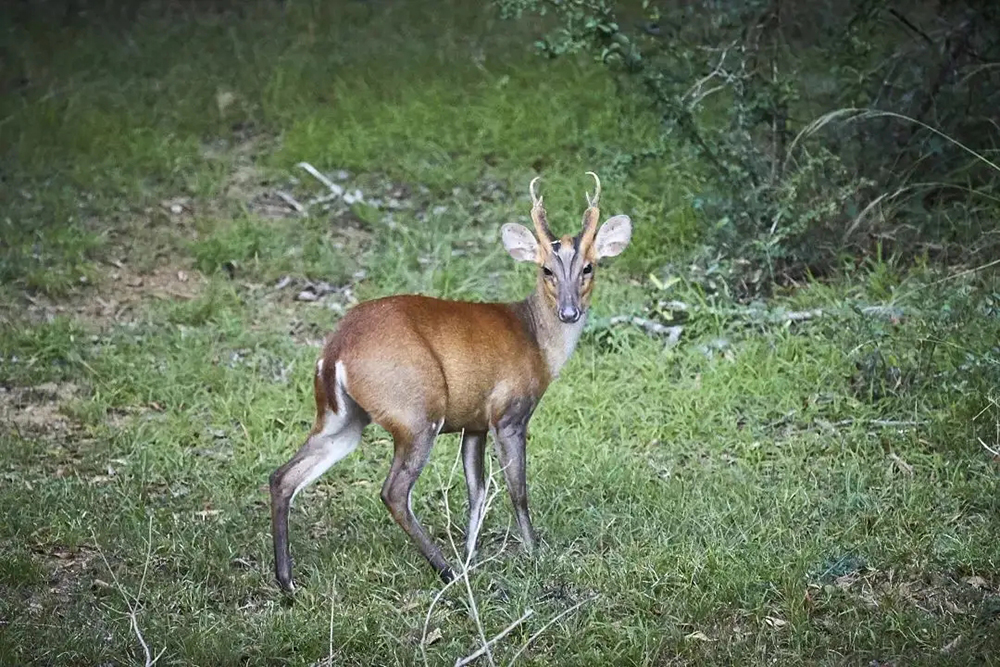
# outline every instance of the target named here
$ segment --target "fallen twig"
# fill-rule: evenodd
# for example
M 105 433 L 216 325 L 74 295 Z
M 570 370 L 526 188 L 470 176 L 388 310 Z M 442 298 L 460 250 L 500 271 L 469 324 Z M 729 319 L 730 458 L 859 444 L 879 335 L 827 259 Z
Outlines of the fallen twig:
M 534 613 L 532 609 L 526 609 L 524 614 L 491 639 L 482 647 L 468 656 L 456 660 L 455 667 L 462 667 L 474 661 L 489 651 L 489 646 L 497 642 L 515 629 Z
M 804 321 L 820 317 L 823 315 L 823 311 L 819 309 L 813 309 L 815 310 L 803 311 L 794 311 L 785 313 L 781 318 L 787 321 L 793 322 L 794 321 Z
M 342 194 L 342 189 L 338 192 L 333 192 L 310 199 L 307 203 L 307 206 L 311 207 L 315 205 L 327 203 L 341 197 L 343 193 Z M 341 187 L 334 184 L 337 188 Z
M 332 181 L 307 162 L 302 161 L 296 165 L 305 170 L 322 183 L 336 198 L 343 194 L 343 188 Z
M 912 465 L 911 465 L 894 452 L 890 452 L 888 456 L 895 464 L 899 470 L 908 476 L 913 476 L 914 472 Z
M 423 659 L 425 665 L 429 664 L 426 653 L 427 638 L 430 621 L 433 610 L 441 598 L 447 590 L 460 581 L 461 577 L 457 577 L 444 585 L 435 595 L 426 613 L 422 634 L 420 646 Z M 510 525 L 508 522 L 508 528 L 504 538 L 504 541 L 496 554 L 469 566 L 465 571 L 470 572 L 499 558 L 505 550 L 508 537 L 510 533 Z
M 274 194 L 300 215 L 307 216 L 311 207 L 319 204 L 323 204 L 339 198 L 344 198 L 344 188 L 332 181 L 309 163 L 301 162 L 296 165 L 305 170 L 318 180 L 328 189 L 329 193 L 312 198 L 304 204 L 300 202 L 287 192 L 277 189 Z
M 895 427 L 895 428 L 920 426 L 929 423 L 927 420 L 897 420 L 875 419 L 858 420 L 851 418 L 832 423 L 831 426 L 837 427 L 852 425 L 857 422 L 870 425 L 886 427 Z
M 289 194 L 278 189 L 275 194 L 299 214 L 304 216 L 308 214 L 307 208 L 300 203 L 293 197 Z
M 651 336 L 664 337 L 668 346 L 677 344 L 685 328 L 680 325 L 666 325 L 644 317 L 620 315 L 609 319 L 609 325 L 631 324 L 642 329 Z M 819 309 L 771 313 L 764 311 L 744 310 L 735 310 L 723 312 L 712 310 L 713 314 L 740 317 L 750 316 L 751 319 L 757 318 L 761 322 L 772 322 L 779 323 L 800 322 L 822 317 L 825 312 Z M 665 305 L 671 309 L 683 310 L 688 313 L 688 306 L 681 302 L 670 302 Z
M 673 345 L 677 343 L 684 328 L 678 325 L 668 326 L 645 318 L 634 316 L 615 316 L 610 319 L 610 324 L 613 325 L 625 323 L 634 325 L 641 328 L 651 335 L 666 337 L 666 345 Z
M 989 446 L 982 438 L 978 438 L 979 441 L 983 448 L 988 452 L 994 457 L 1000 459 L 1000 450 L 994 448 Z
M 890 305 L 873 305 L 860 308 L 862 314 L 883 318 L 889 320 L 897 320 L 903 317 L 905 313 L 904 308 Z
M 584 604 L 597 598 L 600 594 L 596 594 L 577 603 L 555 616 L 527 639 L 521 647 L 510 660 L 508 664 L 513 665 L 521 654 L 526 650 L 528 646 L 552 625 L 562 618 L 576 610 Z
M 434 597 L 426 613 L 420 645 L 422 657 L 425 665 L 429 664 L 426 652 L 428 630 L 433 609 L 446 591 L 453 585 L 460 581 L 464 583 L 470 604 L 470 609 L 484 647 L 490 663 L 493 664 L 493 660 L 478 613 L 468 576 L 472 570 L 497 558 L 504 552 L 509 535 L 509 523 L 502 547 L 497 554 L 475 564 L 470 564 L 474 551 L 474 545 L 479 533 L 472 537 L 473 548 L 469 550 L 463 562 L 462 572 L 443 587 Z M 461 454 L 461 447 L 456 451 L 456 458 L 450 470 L 447 485 L 442 485 L 446 517 L 446 530 L 452 550 L 456 558 L 461 560 L 452 532 L 453 523 L 451 519 L 449 496 L 449 492 Z M 494 499 L 499 492 L 499 486 L 492 481 L 494 476 L 492 468 L 486 480 L 487 498 L 483 510 L 479 528 L 482 526 Z M 497 489 L 491 495 L 489 491 L 491 484 Z
M 154 658 L 139 628 L 137 620 L 137 610 L 147 576 L 152 546 L 152 518 L 150 517 L 148 530 L 147 551 L 142 575 L 134 603 L 130 600 L 127 592 L 119 580 L 99 545 L 96 536 L 92 532 L 92 537 L 97 550 L 109 572 L 113 581 L 126 603 L 131 627 L 143 650 L 145 667 L 152 667 L 158 661 L 165 651 L 165 646 Z
M 656 308 L 661 311 L 679 311 L 687 317 L 710 316 L 719 319 L 735 320 L 744 324 L 786 324 L 792 322 L 804 322 L 820 318 L 853 316 L 860 315 L 897 322 L 910 313 L 910 309 L 893 304 L 859 305 L 833 308 L 797 310 L 788 311 L 781 307 L 770 309 L 754 306 L 738 306 L 690 305 L 681 301 L 658 301 Z M 646 329 L 654 335 L 663 335 L 663 331 L 668 325 L 638 317 L 621 315 L 611 318 L 611 324 L 631 323 Z M 654 326 L 649 328 L 648 322 L 652 322 Z
M 485 632 L 478 612 L 478 608 L 468 575 L 470 563 L 474 553 L 474 545 L 483 521 L 496 494 L 489 496 L 489 487 L 492 482 L 492 469 L 491 474 L 486 483 L 487 500 L 484 507 L 477 533 L 471 536 L 473 548 L 468 549 L 459 577 L 463 582 L 465 586 L 471 614 L 476 625 L 480 640 L 482 644 L 480 655 L 485 654 L 491 666 L 496 667 L 490 648 L 490 643 L 486 638 Z M 447 532 L 451 548 L 456 559 L 461 558 L 453 537 L 449 497 L 449 491 L 461 453 L 460 447 L 456 454 L 456 458 L 450 471 L 448 484 L 443 490 L 447 523 Z M 463 430 L 461 437 L 465 435 Z

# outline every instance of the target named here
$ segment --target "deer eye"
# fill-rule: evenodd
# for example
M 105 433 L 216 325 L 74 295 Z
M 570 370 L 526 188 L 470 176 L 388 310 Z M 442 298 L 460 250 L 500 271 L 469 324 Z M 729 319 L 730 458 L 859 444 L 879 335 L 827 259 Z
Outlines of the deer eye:
M 592 264 L 588 264 L 583 268 L 582 272 L 584 275 L 591 274 L 593 271 L 593 266 Z
M 547 277 L 551 277 L 553 276 L 553 272 L 547 267 L 543 267 L 543 274 Z

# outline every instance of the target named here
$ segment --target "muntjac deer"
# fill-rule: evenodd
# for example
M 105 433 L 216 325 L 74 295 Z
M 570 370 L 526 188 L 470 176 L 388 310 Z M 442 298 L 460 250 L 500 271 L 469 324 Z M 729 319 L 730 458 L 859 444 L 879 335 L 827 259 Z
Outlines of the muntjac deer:
M 470 505 L 465 549 L 471 554 L 482 521 L 486 496 L 483 465 L 487 432 L 493 436 L 523 543 L 532 550 L 536 540 L 529 515 L 526 479 L 526 441 L 528 421 L 543 394 L 574 350 L 584 325 L 598 259 L 619 255 L 631 240 L 631 220 L 625 215 L 615 215 L 598 228 L 600 180 L 590 171 L 597 184 L 592 200 L 588 194 L 582 229 L 576 236 L 553 237 L 540 198 L 535 194 L 536 177 L 529 186 L 535 235 L 520 224 L 505 224 L 501 230 L 502 243 L 513 259 L 538 265 L 536 290 L 523 301 L 512 303 L 480 303 L 449 301 L 414 295 L 393 296 L 361 303 L 349 311 L 326 343 L 315 370 L 314 387 L 317 414 L 315 424 L 303 447 L 270 477 L 276 577 L 283 590 L 293 590 L 288 534 L 288 510 L 296 494 L 356 448 L 366 425 L 373 422 L 388 430 L 394 441 L 394 458 L 380 495 L 395 521 L 402 527 L 443 580 L 450 581 L 455 572 L 414 515 L 410 501 L 411 493 L 439 433 L 463 431 L 461 448 Z

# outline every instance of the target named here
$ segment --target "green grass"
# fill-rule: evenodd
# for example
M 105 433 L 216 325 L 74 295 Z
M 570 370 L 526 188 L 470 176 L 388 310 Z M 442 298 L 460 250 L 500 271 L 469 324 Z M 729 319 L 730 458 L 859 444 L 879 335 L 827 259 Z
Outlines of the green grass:
M 145 4 L 131 18 L 94 11 L 87 19 L 14 15 L 3 46 L 14 72 L 0 106 L 4 203 L 0 355 L 0 664 L 142 663 L 117 581 L 138 602 L 137 623 L 162 664 L 316 664 L 328 656 L 330 626 L 336 664 L 420 664 L 424 620 L 440 585 L 377 497 L 392 451 L 387 434 L 370 428 L 360 449 L 300 496 L 291 518 L 298 593 L 290 605 L 273 584 L 266 480 L 297 448 L 311 424 L 311 371 L 318 343 L 351 301 L 404 290 L 468 299 L 516 298 L 531 287 L 530 270 L 516 267 L 498 245 L 498 225 L 527 218 L 526 182 L 539 171 L 553 226 L 568 231 L 578 226 L 590 168 L 605 176 L 605 212 L 628 211 L 636 225 L 633 245 L 599 274 L 594 317 L 575 354 L 532 421 L 529 468 L 533 513 L 544 547 L 529 558 L 507 534 L 512 516 L 502 493 L 489 512 L 471 585 L 484 631 L 491 637 L 530 608 L 535 614 L 494 648 L 498 665 L 560 613 L 519 658 L 525 664 L 989 664 L 997 659 L 999 477 L 980 441 L 997 446 L 998 286 L 989 271 L 953 277 L 929 267 L 903 271 L 887 258 L 751 306 L 734 303 L 698 262 L 701 221 L 686 204 L 699 182 L 674 165 L 649 165 L 628 173 L 620 158 L 655 137 L 655 121 L 588 61 L 541 61 L 528 50 L 533 29 L 449 2 L 432 18 L 421 4 L 315 2 L 193 10 Z M 414 508 L 440 544 L 465 523 L 464 485 L 452 471 L 458 439 L 442 437 L 414 493 Z M 369 201 L 300 217 L 262 208 L 261 197 L 281 188 L 305 202 L 321 187 L 294 164 L 303 159 L 324 170 L 344 169 Z M 453 586 L 430 613 L 428 662 L 448 665 L 479 646 L 466 592 Z M 610 315 L 648 315 L 660 300 L 691 304 L 681 343 L 669 349 L 636 327 L 608 325 Z M 153 267 L 205 274 L 190 299 L 154 282 Z M 339 288 L 314 304 L 293 299 L 311 280 Z M 90 315 L 99 299 L 132 304 L 116 318 Z M 898 323 L 859 309 L 887 302 L 904 309 Z M 790 325 L 781 313 L 819 308 L 824 316 Z M 369 204 L 398 194 L 403 206 L 392 212 Z M 179 215 L 160 202 L 190 199 Z

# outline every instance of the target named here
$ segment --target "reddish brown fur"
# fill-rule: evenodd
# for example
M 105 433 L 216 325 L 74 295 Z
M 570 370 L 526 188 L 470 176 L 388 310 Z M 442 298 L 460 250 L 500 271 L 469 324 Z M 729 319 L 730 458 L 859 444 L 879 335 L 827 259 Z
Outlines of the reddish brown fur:
M 270 476 L 273 539 L 277 580 L 285 591 L 293 589 L 288 538 L 288 514 L 293 496 L 357 447 L 368 422 L 379 424 L 393 435 L 395 453 L 380 495 L 390 513 L 445 582 L 455 575 L 444 555 L 413 513 L 409 498 L 439 432 L 464 432 L 460 451 L 469 494 L 469 525 L 466 535 L 466 550 L 471 556 L 484 514 L 487 490 L 483 464 L 487 432 L 493 437 L 523 543 L 530 550 L 537 542 L 529 516 L 526 476 L 526 445 L 528 422 L 544 391 L 571 354 L 581 334 L 594 283 L 594 265 L 600 257 L 618 255 L 628 242 L 632 229 L 626 216 L 618 218 L 604 241 L 597 230 L 600 181 L 584 215 L 584 229 L 576 236 L 552 237 L 540 197 L 534 191 L 535 178 L 529 187 L 536 237 L 523 227 L 509 223 L 500 230 L 504 246 L 515 260 L 538 262 L 537 290 L 518 303 L 469 303 L 412 295 L 393 296 L 359 304 L 349 311 L 326 342 L 314 381 L 317 418 L 309 437 L 293 457 Z
M 323 356 L 323 395 L 335 397 L 335 369 L 338 361 L 344 365 L 346 391 L 373 420 L 394 435 L 407 437 L 430 421 L 443 420 L 442 432 L 486 431 L 514 399 L 527 396 L 538 399 L 550 383 L 549 371 L 532 333 L 510 304 L 457 302 L 415 295 L 399 295 L 362 303 L 350 310 L 326 344 Z M 326 407 L 319 405 L 319 390 L 316 403 L 321 419 Z
M 327 406 L 335 412 L 337 411 L 336 393 L 335 391 L 328 393 L 324 382 L 317 373 L 314 377 L 314 395 L 316 406 L 317 416 L 311 433 L 317 433 L 322 430 L 325 413 Z
M 541 276 L 539 276 L 539 282 L 541 286 L 539 292 L 545 299 L 547 307 L 555 310 L 558 298 L 557 292 L 557 288 L 554 282 L 545 279 Z
M 591 261 L 596 261 L 596 256 L 593 245 L 598 228 L 597 224 L 599 220 L 599 210 L 595 207 L 588 207 L 583 218 L 583 228 L 581 235 L 580 247 L 586 258 Z
M 591 297 L 594 284 L 594 281 L 591 273 L 590 277 L 587 277 L 581 287 L 581 302 L 585 309 L 589 307 Z

